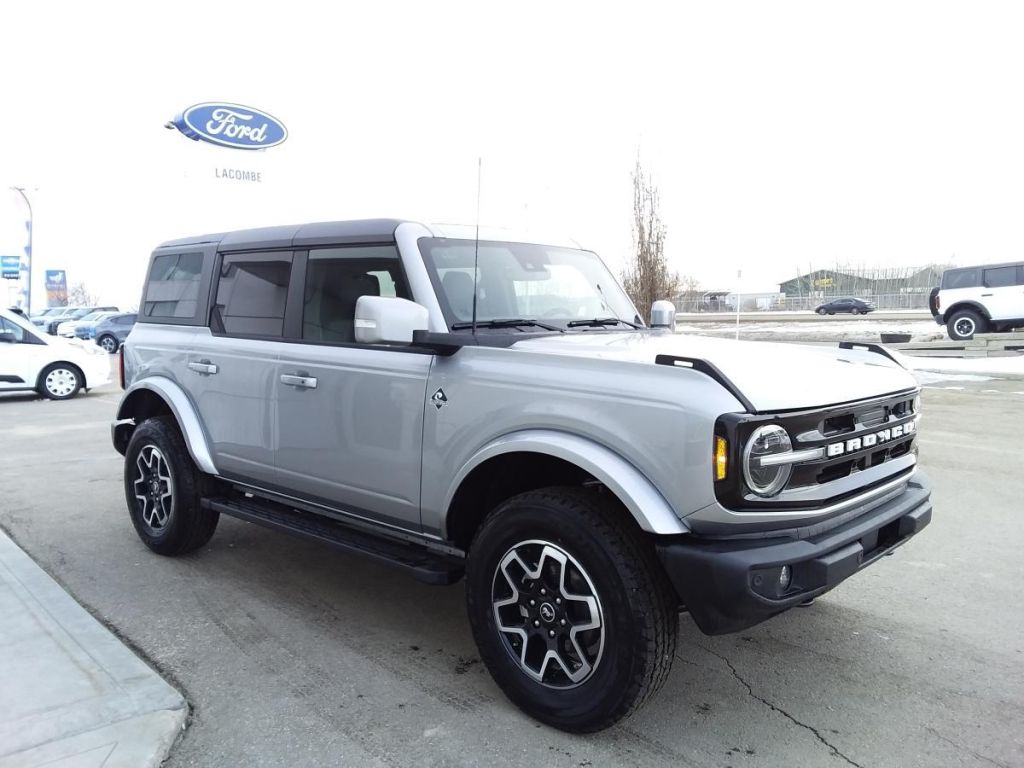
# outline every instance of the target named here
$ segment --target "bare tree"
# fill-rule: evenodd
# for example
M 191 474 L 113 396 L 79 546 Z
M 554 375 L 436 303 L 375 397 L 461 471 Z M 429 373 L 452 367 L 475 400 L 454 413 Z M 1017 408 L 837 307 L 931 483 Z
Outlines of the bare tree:
M 89 290 L 83 282 L 78 282 L 70 285 L 67 292 L 67 298 L 68 306 L 78 306 L 85 307 L 98 305 L 99 301 L 98 295 Z
M 675 297 L 681 280 L 676 272 L 670 271 L 664 251 L 666 229 L 660 217 L 658 192 L 649 175 L 645 175 L 638 156 L 632 176 L 633 188 L 633 242 L 634 250 L 631 261 L 621 273 L 625 290 L 643 316 L 648 320 L 653 301 Z

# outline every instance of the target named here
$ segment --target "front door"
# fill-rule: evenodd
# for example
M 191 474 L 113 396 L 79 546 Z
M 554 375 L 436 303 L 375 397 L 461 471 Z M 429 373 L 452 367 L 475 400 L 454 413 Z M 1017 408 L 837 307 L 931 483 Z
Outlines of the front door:
M 311 249 L 306 260 L 300 342 L 287 345 L 277 364 L 277 441 L 276 464 L 280 484 L 303 496 L 354 514 L 411 529 L 419 529 L 420 467 L 425 390 L 432 356 L 385 347 L 355 344 L 354 311 L 359 295 L 410 297 L 395 246 L 375 246 Z

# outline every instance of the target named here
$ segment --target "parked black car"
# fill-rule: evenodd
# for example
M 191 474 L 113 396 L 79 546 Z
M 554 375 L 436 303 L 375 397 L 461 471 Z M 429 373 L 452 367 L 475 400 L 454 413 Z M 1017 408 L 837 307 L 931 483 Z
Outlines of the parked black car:
M 136 323 L 137 313 L 124 313 L 108 317 L 99 322 L 92 331 L 96 344 L 112 354 L 118 350 Z
M 866 314 L 875 310 L 876 308 L 874 304 L 862 299 L 851 297 L 840 297 L 831 300 L 818 306 L 815 311 L 820 315 L 833 315 L 837 313 Z

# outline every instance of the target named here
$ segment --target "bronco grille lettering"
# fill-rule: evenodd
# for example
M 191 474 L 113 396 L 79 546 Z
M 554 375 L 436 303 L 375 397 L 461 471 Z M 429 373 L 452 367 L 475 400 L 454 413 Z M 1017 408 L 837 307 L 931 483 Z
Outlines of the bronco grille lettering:
M 840 456 L 911 435 L 915 430 L 915 423 L 911 421 L 906 423 L 848 440 L 829 444 L 826 448 L 826 457 L 831 458 Z

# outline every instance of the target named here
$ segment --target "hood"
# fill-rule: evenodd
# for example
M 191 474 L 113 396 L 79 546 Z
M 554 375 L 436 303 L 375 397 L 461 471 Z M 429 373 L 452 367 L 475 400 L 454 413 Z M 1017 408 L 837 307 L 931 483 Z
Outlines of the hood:
M 522 340 L 515 345 L 516 349 L 546 353 L 589 357 L 627 362 L 654 364 L 658 354 L 703 359 L 718 368 L 759 412 L 815 408 L 880 396 L 917 387 L 917 382 L 910 372 L 882 355 L 863 349 L 846 350 L 834 345 L 819 346 L 747 341 L 653 332 L 608 333 L 602 332 L 580 332 Z

